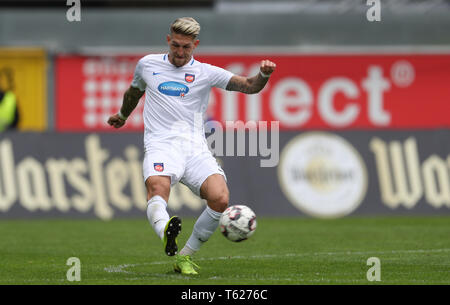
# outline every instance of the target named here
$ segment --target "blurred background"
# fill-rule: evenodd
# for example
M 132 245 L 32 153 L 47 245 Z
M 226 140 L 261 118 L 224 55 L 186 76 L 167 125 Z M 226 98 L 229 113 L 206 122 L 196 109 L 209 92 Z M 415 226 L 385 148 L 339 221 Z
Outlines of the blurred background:
M 248 204 L 258 215 L 332 218 L 350 215 L 431 214 L 449 214 L 450 207 L 450 1 L 446 0 L 330 0 L 244 1 L 230 0 L 164 1 L 154 0 L 42 1 L 0 1 L 0 218 L 81 217 L 107 219 L 132 216 L 145 217 L 146 195 L 142 178 L 143 138 L 142 101 L 122 130 L 112 130 L 105 121 L 121 107 L 123 94 L 130 84 L 137 60 L 146 54 L 167 52 L 166 37 L 171 22 L 182 16 L 195 17 L 201 25 L 200 44 L 194 55 L 197 60 L 219 66 L 241 75 L 256 75 L 260 61 L 267 58 L 277 63 L 277 70 L 261 94 L 249 96 L 213 89 L 206 118 L 223 123 L 227 121 L 279 121 L 279 131 L 271 129 L 268 135 L 270 154 L 264 148 L 263 132 L 258 135 L 258 156 L 217 155 L 227 175 L 231 194 L 231 204 Z M 172 190 L 169 208 L 180 215 L 199 215 L 205 204 L 182 185 L 178 185 Z M 271 160 L 270 166 L 262 166 L 262 160 Z

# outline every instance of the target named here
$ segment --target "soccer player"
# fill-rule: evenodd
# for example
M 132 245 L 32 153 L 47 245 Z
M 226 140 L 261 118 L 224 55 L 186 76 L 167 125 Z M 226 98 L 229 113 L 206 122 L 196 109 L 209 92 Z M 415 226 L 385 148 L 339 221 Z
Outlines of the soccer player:
M 166 54 L 149 54 L 138 61 L 130 88 L 126 91 L 120 111 L 109 118 L 108 124 L 116 128 L 122 127 L 142 96 L 146 93 L 143 115 L 145 128 L 144 135 L 145 154 L 143 164 L 143 171 L 148 200 L 147 215 L 149 221 L 156 233 L 163 241 L 165 253 L 170 256 L 175 256 L 174 270 L 183 274 L 197 274 L 197 266 L 191 258 L 217 229 L 221 213 L 228 207 L 229 193 L 225 175 L 208 148 L 203 127 L 203 118 L 199 129 L 197 119 L 206 111 L 210 90 L 214 87 L 251 94 L 257 93 L 263 89 L 276 65 L 268 60 L 262 60 L 258 75 L 249 78 L 237 75 L 218 67 L 197 61 L 193 57 L 193 53 L 199 42 L 200 25 L 194 18 L 184 17 L 175 20 L 171 25 L 167 40 L 170 51 Z M 207 201 L 207 206 L 196 221 L 193 231 L 183 249 L 178 253 L 177 237 L 181 230 L 181 220 L 178 216 L 168 217 L 167 208 L 171 185 L 181 182 L 190 188 L 194 193 Z

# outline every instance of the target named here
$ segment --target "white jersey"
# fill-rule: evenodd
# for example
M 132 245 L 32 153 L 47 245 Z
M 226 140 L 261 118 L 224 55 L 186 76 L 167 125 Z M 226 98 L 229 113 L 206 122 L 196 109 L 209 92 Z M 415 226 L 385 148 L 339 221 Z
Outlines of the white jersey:
M 179 129 L 173 127 L 181 122 L 185 126 L 189 126 L 190 131 L 204 139 L 203 120 L 203 115 L 207 109 L 210 92 L 212 87 L 217 87 L 225 89 L 233 73 L 212 65 L 199 62 L 192 57 L 188 63 L 181 67 L 174 66 L 168 59 L 168 54 L 152 54 L 141 58 L 137 64 L 131 86 L 146 92 L 143 116 L 145 128 L 144 139 L 145 149 L 155 141 L 164 140 L 176 136 Z M 201 118 L 201 125 L 199 130 L 198 118 Z

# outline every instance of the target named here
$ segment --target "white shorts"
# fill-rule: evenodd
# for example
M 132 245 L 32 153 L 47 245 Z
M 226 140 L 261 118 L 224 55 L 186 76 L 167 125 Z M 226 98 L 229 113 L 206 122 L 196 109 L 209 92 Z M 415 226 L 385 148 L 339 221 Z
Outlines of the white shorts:
M 204 181 L 212 174 L 221 174 L 226 179 L 225 173 L 217 162 L 217 161 L 209 150 L 206 141 L 188 149 L 184 146 L 176 146 L 169 142 L 165 141 L 156 142 L 146 148 L 143 163 L 143 170 L 144 182 L 151 176 L 169 176 L 171 179 L 171 185 L 181 182 L 191 189 L 192 192 L 200 197 L 200 189 Z

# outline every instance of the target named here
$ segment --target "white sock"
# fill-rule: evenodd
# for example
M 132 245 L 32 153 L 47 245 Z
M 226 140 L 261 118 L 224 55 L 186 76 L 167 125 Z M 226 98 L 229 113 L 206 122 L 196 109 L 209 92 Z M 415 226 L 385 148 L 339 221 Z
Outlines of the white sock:
M 219 220 L 222 213 L 213 210 L 207 206 L 195 223 L 193 231 L 184 248 L 180 251 L 180 255 L 192 255 L 199 250 L 202 244 L 207 241 L 217 228 L 219 224 Z
M 191 256 L 197 251 L 193 250 L 186 245 L 185 246 L 180 252 L 179 255 L 185 256 L 187 255 Z
M 167 212 L 167 204 L 164 199 L 160 196 L 156 195 L 151 198 L 148 202 L 147 211 L 147 215 L 149 222 L 158 236 L 163 240 L 164 233 L 164 229 L 169 219 L 169 215 Z

